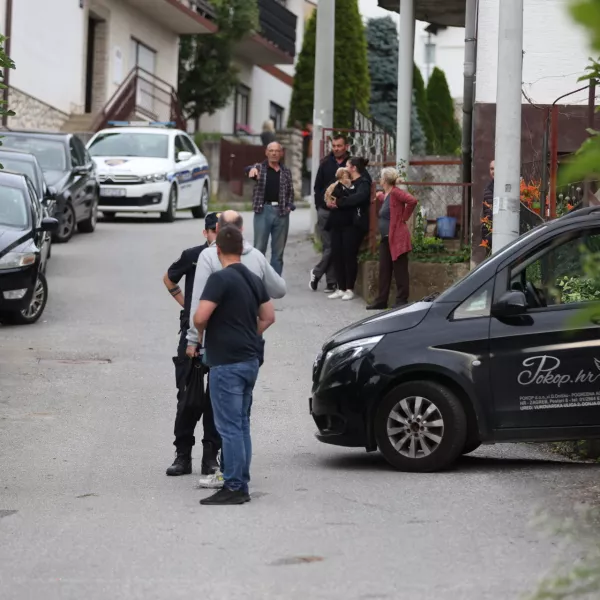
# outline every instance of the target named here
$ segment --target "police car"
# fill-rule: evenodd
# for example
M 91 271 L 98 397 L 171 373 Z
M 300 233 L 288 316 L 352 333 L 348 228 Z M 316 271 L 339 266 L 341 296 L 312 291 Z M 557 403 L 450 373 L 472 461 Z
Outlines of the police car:
M 172 128 L 173 123 L 145 122 L 112 122 L 110 127 L 95 134 L 87 144 L 87 149 L 97 166 L 100 194 L 99 208 L 107 219 L 114 219 L 116 213 L 138 213 L 159 212 L 162 221 L 173 222 L 178 210 L 190 209 L 195 218 L 202 218 L 207 214 L 210 189 L 208 161 L 185 131 Z

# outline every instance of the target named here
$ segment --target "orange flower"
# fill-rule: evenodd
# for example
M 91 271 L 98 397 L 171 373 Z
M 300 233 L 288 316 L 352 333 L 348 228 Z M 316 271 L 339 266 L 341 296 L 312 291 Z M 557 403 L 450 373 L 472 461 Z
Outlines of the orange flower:
M 567 204 L 567 210 L 570 211 L 573 209 L 573 205 L 571 204 Z
M 481 218 L 481 222 L 482 224 L 486 224 L 490 223 L 490 218 L 488 216 Z
M 482 240 L 480 247 L 484 247 L 487 248 L 489 247 L 489 241 L 487 240 Z

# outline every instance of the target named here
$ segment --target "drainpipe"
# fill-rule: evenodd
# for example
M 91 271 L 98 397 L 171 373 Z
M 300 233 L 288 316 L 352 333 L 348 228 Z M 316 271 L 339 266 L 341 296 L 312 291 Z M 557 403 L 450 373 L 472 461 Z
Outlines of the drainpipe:
M 5 45 L 5 52 L 10 58 L 11 52 L 12 19 L 13 7 L 13 0 L 6 0 L 5 25 L 5 34 L 6 38 Z M 6 87 L 3 91 L 4 108 L 8 108 L 10 76 L 10 68 L 5 68 L 3 76 L 3 82 Z M 6 128 L 8 125 L 8 115 L 2 115 L 2 126 Z
M 463 105 L 462 150 L 462 184 L 472 184 L 472 147 L 473 125 L 473 114 L 475 90 L 476 62 L 477 33 L 478 0 L 466 0 L 465 40 L 464 79 Z M 472 198 L 472 187 L 464 185 L 463 220 L 464 226 L 463 239 L 466 244 L 471 240 L 467 232 L 471 227 L 470 213 Z

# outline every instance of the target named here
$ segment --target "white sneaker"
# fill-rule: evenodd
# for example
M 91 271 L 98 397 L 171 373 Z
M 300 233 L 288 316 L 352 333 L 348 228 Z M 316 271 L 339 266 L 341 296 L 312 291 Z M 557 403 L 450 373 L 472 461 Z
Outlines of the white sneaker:
M 205 489 L 219 489 L 223 487 L 224 483 L 223 476 L 219 470 L 214 473 L 209 475 L 201 475 L 198 483 L 198 487 Z
M 342 298 L 345 294 L 345 292 L 341 290 L 338 289 L 327 297 L 330 299 L 338 299 Z
M 353 291 L 352 290 L 348 290 L 342 295 L 341 299 L 344 301 L 349 301 L 354 299 L 355 295 Z

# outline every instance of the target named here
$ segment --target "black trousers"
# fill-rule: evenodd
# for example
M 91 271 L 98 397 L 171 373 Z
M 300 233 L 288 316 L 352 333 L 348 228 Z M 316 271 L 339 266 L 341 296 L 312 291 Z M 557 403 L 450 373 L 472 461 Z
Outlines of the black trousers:
M 397 291 L 395 305 L 408 303 L 409 293 L 409 284 L 408 253 L 402 254 L 394 261 L 392 261 L 389 245 L 389 238 L 386 237 L 381 239 L 379 250 L 379 292 L 378 297 L 375 302 L 388 305 L 392 276 L 393 275 L 396 283 Z
M 188 327 L 183 324 L 176 356 L 173 360 L 175 368 L 176 385 L 178 389 L 178 400 L 174 428 L 175 439 L 174 444 L 178 450 L 190 450 L 195 444 L 195 438 L 194 434 L 197 421 L 194 411 L 189 409 L 184 403 L 182 394 L 185 384 L 185 380 L 191 361 L 186 355 L 187 342 L 186 335 Z M 221 439 L 214 422 L 214 417 L 210 397 L 209 387 L 207 382 L 205 404 L 205 409 L 202 416 L 203 422 L 203 444 L 209 442 L 213 444 L 216 451 L 221 448 Z
M 353 225 L 341 228 L 336 228 L 331 230 L 331 239 L 332 257 L 334 265 L 338 288 L 343 291 L 348 290 L 353 290 L 356 281 L 358 270 L 358 255 L 365 233 L 364 231 Z

